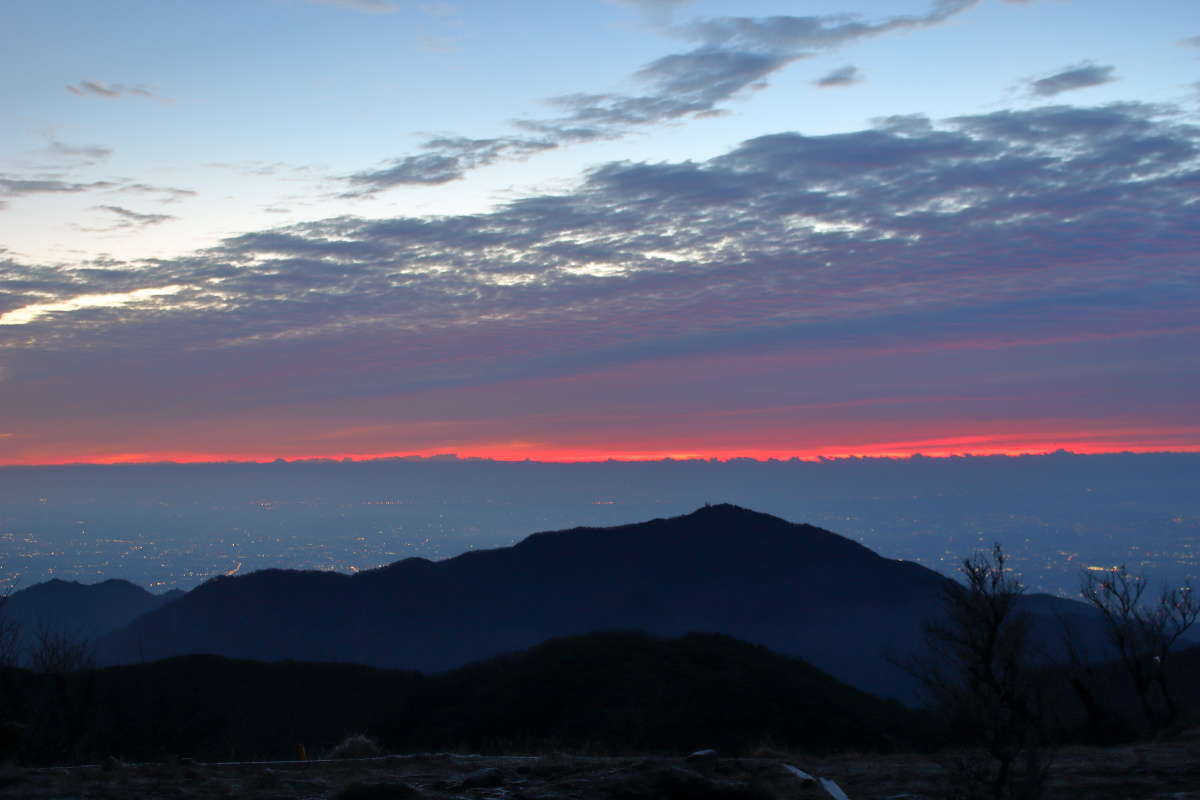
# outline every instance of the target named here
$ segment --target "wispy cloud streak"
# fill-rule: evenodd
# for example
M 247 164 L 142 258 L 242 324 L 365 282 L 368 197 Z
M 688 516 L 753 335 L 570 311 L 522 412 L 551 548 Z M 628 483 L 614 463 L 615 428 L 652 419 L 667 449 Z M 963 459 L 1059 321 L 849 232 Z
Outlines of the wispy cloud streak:
M 85 97 L 98 97 L 106 99 L 115 99 L 130 95 L 172 103 L 171 99 L 158 94 L 143 86 L 128 86 L 118 83 L 108 84 L 101 82 L 89 80 L 83 80 L 78 83 L 65 86 L 66 91 L 76 96 Z
M 397 5 L 389 0 L 306 0 L 312 4 L 336 6 L 362 12 L 380 14 L 392 13 L 397 10 Z
M 823 88 L 839 88 L 853 85 L 862 82 L 863 76 L 859 69 L 851 65 L 847 65 L 830 72 L 813 82 L 817 86 Z
M 109 158 L 112 154 L 112 149 L 96 145 L 86 146 L 77 146 L 69 145 L 57 140 L 51 139 L 48 149 L 52 154 L 74 158 L 81 158 L 96 162 Z
M 12 198 L 40 194 L 71 194 L 103 189 L 109 189 L 119 185 L 110 181 L 96 181 L 84 183 L 66 181 L 59 179 L 36 179 L 16 177 L 0 177 L 0 198 Z M 6 206 L 5 202 L 0 199 L 0 210 Z
M 1042 78 L 1031 80 L 1028 85 L 1031 94 L 1040 97 L 1054 96 L 1064 92 L 1094 87 L 1115 81 L 1114 67 L 1087 63 L 1070 66 L 1058 72 Z
M 103 230 L 107 231 L 134 228 L 141 228 L 162 223 L 177 218 L 172 215 L 140 213 L 123 207 L 110 205 L 101 205 L 93 208 L 116 216 L 116 220 L 112 225 L 99 229 L 84 229 L 88 230 Z
M 862 39 L 935 26 L 976 5 L 979 0 L 937 0 L 927 13 L 867 21 L 852 15 L 824 16 L 727 17 L 708 19 L 671 29 L 675 35 L 696 43 L 691 50 L 664 56 L 642 67 L 632 77 L 647 89 L 642 94 L 580 93 L 549 98 L 549 104 L 561 112 L 558 116 L 518 120 L 515 124 L 522 134 L 496 138 L 442 137 L 426 141 L 419 152 L 345 177 L 349 195 L 370 194 L 404 185 L 441 184 L 462 178 L 468 172 L 503 159 L 522 159 L 548 149 L 577 143 L 617 139 L 642 128 L 688 118 L 701 118 L 724 113 L 723 105 L 735 97 L 764 88 L 773 73 L 816 52 L 843 46 Z M 642 3 L 661 12 L 677 3 Z

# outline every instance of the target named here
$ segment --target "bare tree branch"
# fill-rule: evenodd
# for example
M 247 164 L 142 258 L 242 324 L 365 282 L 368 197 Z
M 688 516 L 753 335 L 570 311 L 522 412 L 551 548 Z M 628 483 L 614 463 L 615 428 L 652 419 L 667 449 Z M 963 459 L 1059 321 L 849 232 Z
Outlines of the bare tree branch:
M 1178 722 L 1179 708 L 1169 686 L 1167 665 L 1171 652 L 1178 641 L 1200 616 L 1200 603 L 1190 583 L 1178 588 L 1164 588 L 1156 602 L 1145 601 L 1146 585 L 1143 577 L 1132 575 L 1122 566 L 1103 573 L 1085 572 L 1081 593 L 1083 598 L 1102 614 L 1108 637 L 1129 677 L 1151 730 L 1156 732 L 1170 728 Z

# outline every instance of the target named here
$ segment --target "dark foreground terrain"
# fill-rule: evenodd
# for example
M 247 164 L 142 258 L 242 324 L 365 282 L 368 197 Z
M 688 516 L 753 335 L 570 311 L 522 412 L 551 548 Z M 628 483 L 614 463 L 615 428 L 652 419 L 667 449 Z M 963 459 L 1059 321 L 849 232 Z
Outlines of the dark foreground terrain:
M 54 798 L 116 798 L 200 800 L 238 798 L 337 800 L 538 800 L 553 798 L 589 800 L 778 800 L 836 797 L 795 771 L 835 781 L 851 800 L 933 800 L 958 796 L 950 776 L 968 756 L 862 755 L 808 756 L 763 750 L 753 758 L 592 757 L 556 754 L 526 757 L 423 754 L 359 759 L 245 763 L 201 763 L 184 760 L 143 764 L 110 763 L 50 768 L 0 768 L 0 798 L 47 800 Z M 1047 783 L 1046 800 L 1200 800 L 1200 730 L 1170 741 L 1110 748 L 1069 748 L 1059 751 Z

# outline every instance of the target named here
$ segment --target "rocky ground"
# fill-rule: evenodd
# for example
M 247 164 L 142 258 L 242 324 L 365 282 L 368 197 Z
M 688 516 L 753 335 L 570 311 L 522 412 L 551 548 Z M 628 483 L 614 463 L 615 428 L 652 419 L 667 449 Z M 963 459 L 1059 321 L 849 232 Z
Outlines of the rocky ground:
M 139 800 L 233 798 L 340 800 L 547 800 L 552 797 L 585 800 L 771 800 L 838 797 L 839 788 L 850 800 L 930 800 L 953 797 L 950 776 L 963 759 L 907 755 L 887 756 L 844 754 L 828 758 L 764 751 L 754 758 L 727 758 L 709 753 L 688 758 L 593 757 L 558 754 L 520 757 L 425 754 L 356 759 L 258 763 L 199 763 L 183 760 L 152 764 L 108 764 L 36 769 L 14 767 L 0 768 L 0 799 L 24 800 L 134 798 Z M 1058 752 L 1048 780 L 1047 800 L 1200 800 L 1200 732 L 1167 742 L 1112 748 L 1070 748 Z M 809 780 L 807 776 L 832 780 L 836 785 Z

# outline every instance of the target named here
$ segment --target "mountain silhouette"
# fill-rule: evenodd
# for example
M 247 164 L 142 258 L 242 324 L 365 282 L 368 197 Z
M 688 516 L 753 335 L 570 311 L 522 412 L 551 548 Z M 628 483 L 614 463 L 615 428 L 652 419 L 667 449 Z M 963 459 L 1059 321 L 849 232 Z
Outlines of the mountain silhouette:
M 670 637 L 696 631 L 721 633 L 803 659 L 853 686 L 882 696 L 912 700 L 915 687 L 911 677 L 895 663 L 922 649 L 925 623 L 940 613 L 948 578 L 919 565 L 881 557 L 862 545 L 828 531 L 726 504 L 707 506 L 687 515 L 609 528 L 585 528 L 533 534 L 514 546 L 466 553 L 438 563 L 415 557 L 351 576 L 329 572 L 270 570 L 212 579 L 184 596 L 99 639 L 97 653 L 100 664 L 133 663 L 202 652 L 240 659 L 350 662 L 378 667 L 438 672 L 510 651 L 523 650 L 554 637 L 608 630 L 637 630 Z
M 78 582 L 53 579 L 13 593 L 3 603 L 3 615 L 6 620 L 19 626 L 23 634 L 32 635 L 42 632 L 68 636 L 81 640 L 90 640 L 129 623 L 138 617 L 184 595 L 183 591 L 175 590 L 159 595 L 125 580 L 111 579 L 95 584 L 86 585 Z

